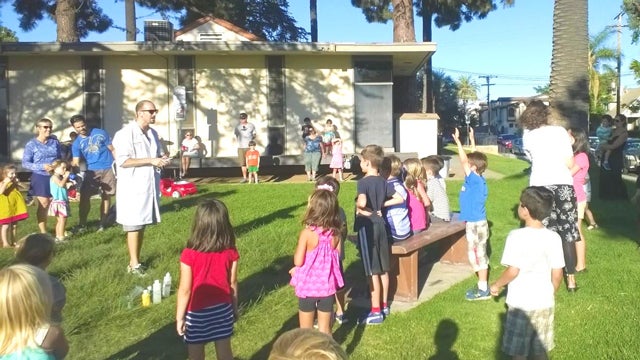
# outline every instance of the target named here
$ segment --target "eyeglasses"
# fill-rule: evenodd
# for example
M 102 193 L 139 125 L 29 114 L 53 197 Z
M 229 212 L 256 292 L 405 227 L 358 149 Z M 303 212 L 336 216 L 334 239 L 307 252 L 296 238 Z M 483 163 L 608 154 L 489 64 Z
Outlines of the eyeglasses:
M 189 134 L 184 135 L 187 137 L 191 137 L 193 135 Z
M 139 111 L 147 112 L 151 115 L 158 113 L 158 110 L 154 109 L 143 109 Z
M 45 129 L 52 129 L 52 126 L 39 125 L 38 127 Z

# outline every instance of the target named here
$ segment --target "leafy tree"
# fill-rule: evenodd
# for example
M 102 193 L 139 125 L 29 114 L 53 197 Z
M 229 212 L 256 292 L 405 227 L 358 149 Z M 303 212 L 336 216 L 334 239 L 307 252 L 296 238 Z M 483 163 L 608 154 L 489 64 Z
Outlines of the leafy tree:
M 24 31 L 29 31 L 34 29 L 39 21 L 47 16 L 57 23 L 57 41 L 62 42 L 76 42 L 85 37 L 91 32 L 96 32 L 101 33 L 109 29 L 112 25 L 112 21 L 108 16 L 104 14 L 96 1 L 64 0 L 41 0 L 35 1 L 15 0 L 11 2 L 14 10 L 19 16 L 19 26 Z
M 455 0 L 413 0 L 418 16 L 423 16 L 422 42 L 432 42 L 432 21 L 438 27 L 448 26 L 451 31 L 457 30 L 463 22 L 469 22 L 475 18 L 482 19 L 486 17 L 488 13 L 496 9 L 498 1 L 494 0 L 469 0 L 465 1 Z M 352 0 L 352 4 L 356 7 L 361 8 L 368 22 L 378 22 L 385 23 L 393 18 L 392 0 Z M 432 60 L 430 56 L 425 65 L 426 70 L 424 73 L 426 78 L 424 82 L 425 88 L 425 103 L 422 111 L 433 112 L 435 98 L 432 92 L 434 88 L 432 81 Z M 514 4 L 515 0 L 499 0 L 505 6 Z M 396 27 L 394 22 L 394 39 L 395 37 Z
M 540 95 L 549 95 L 550 89 L 550 84 L 545 84 L 547 85 L 537 86 L 536 86 L 533 88 L 536 93 Z
M 442 72 L 436 70 L 433 74 L 433 88 L 435 100 L 435 113 L 439 114 L 442 128 L 449 128 L 462 125 L 463 114 L 460 110 L 458 94 L 459 90 L 457 83 L 449 76 Z
M 640 61 L 636 60 L 633 60 L 630 65 L 630 69 L 634 72 L 636 80 L 637 78 L 639 85 L 640 83 Z
M 456 84 L 458 88 L 457 96 L 461 101 L 477 100 L 478 98 L 477 94 L 479 90 L 479 86 L 471 76 L 460 76 Z
M 589 47 L 587 23 L 588 8 L 587 0 L 555 0 L 553 15 L 553 40 L 550 83 L 550 103 L 553 114 L 553 119 L 562 125 L 580 127 L 587 129 L 589 105 L 589 78 L 588 73 L 589 53 Z
M 607 72 L 615 72 L 612 68 L 605 63 L 609 61 L 614 61 L 618 58 L 616 49 L 606 46 L 606 42 L 613 33 L 612 28 L 606 28 L 598 33 L 590 37 L 589 44 L 589 56 L 588 60 L 589 72 L 589 91 L 590 101 L 589 103 L 590 113 L 602 113 L 606 112 L 606 104 L 603 104 L 601 97 L 602 93 L 600 84 L 601 84 L 602 73 Z M 604 95 L 609 93 L 605 87 Z
M 632 36 L 632 42 L 637 43 L 640 38 L 640 0 L 623 0 L 623 9 L 626 13 L 628 18 L 628 24 L 631 30 L 633 31 Z
M 3 26 L 0 26 L 0 42 L 16 42 L 19 40 L 18 39 L 15 32 Z

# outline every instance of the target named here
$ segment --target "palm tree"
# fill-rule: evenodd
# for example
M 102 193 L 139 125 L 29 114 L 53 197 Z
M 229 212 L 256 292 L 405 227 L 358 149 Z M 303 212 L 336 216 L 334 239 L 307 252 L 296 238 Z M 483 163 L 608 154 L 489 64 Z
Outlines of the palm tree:
M 614 70 L 610 67 L 602 62 L 615 61 L 617 58 L 617 54 L 616 49 L 612 48 L 606 46 L 606 42 L 613 33 L 613 29 L 609 28 L 605 28 L 597 34 L 590 37 L 589 44 L 589 56 L 588 63 L 590 86 L 589 84 L 590 104 L 590 113 L 597 113 L 601 104 L 601 96 L 600 81 L 603 75 L 602 72 L 610 72 Z
M 463 106 L 463 111 L 466 118 L 467 115 L 467 105 L 469 101 L 477 100 L 478 98 L 477 94 L 479 90 L 479 85 L 475 82 L 471 76 L 461 76 L 456 83 L 457 87 L 457 96 L 459 100 L 462 100 Z
M 566 127 L 571 126 L 581 127 L 587 130 L 589 103 L 589 78 L 588 74 L 589 52 L 588 29 L 587 25 L 588 5 L 587 0 L 554 0 L 553 29 L 553 41 L 550 83 L 550 103 L 554 121 Z

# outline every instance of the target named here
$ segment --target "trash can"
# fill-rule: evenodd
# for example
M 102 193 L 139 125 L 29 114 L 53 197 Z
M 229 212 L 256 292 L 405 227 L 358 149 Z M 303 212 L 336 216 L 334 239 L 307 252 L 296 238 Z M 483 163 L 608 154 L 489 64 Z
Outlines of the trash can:
M 444 162 L 442 169 L 439 171 L 439 175 L 443 178 L 446 179 L 449 177 L 449 173 L 450 167 L 451 157 L 449 156 L 441 156 Z

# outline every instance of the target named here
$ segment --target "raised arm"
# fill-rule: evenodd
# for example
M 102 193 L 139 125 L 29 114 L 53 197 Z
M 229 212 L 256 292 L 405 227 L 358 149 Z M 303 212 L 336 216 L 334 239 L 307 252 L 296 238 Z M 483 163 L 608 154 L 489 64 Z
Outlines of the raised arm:
M 459 158 L 465 172 L 465 175 L 469 175 L 471 172 L 471 170 L 466 153 L 461 143 L 459 136 L 459 131 L 457 126 L 453 134 L 453 138 L 457 146 L 458 150 Z M 475 149 L 475 142 L 473 134 L 474 134 L 472 127 L 470 126 L 469 135 L 471 139 L 472 149 Z

